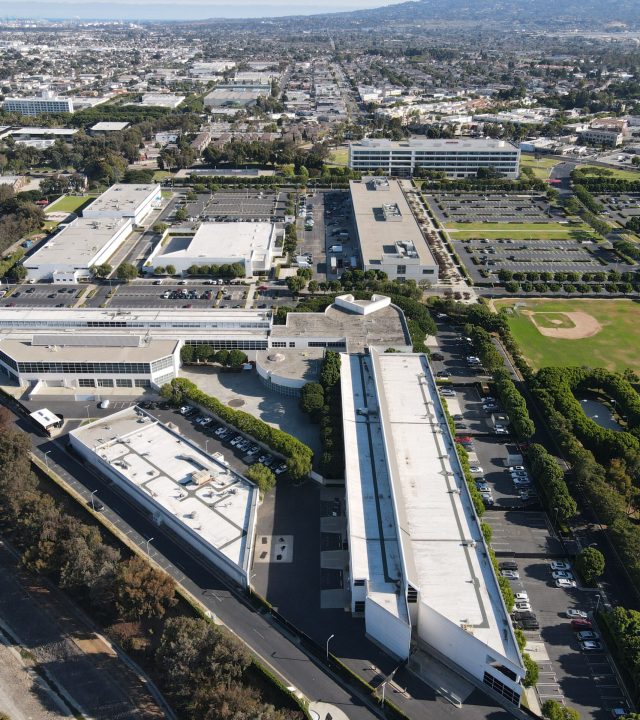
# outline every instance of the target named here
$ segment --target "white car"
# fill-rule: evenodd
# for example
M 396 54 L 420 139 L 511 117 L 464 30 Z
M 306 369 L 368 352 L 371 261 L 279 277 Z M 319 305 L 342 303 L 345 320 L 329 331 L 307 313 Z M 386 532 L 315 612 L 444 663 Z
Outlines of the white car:
M 483 469 L 481 466 L 475 465 L 471 465 L 469 469 L 471 473 L 476 474 L 483 474 Z
M 515 609 L 519 611 L 530 611 L 533 609 L 532 608 L 531 604 L 527 601 L 520 601 L 515 603 Z
M 570 571 L 571 569 L 570 563 L 567 561 L 551 561 L 550 566 L 552 571 Z
M 441 394 L 442 395 L 446 397 L 455 397 L 457 393 L 453 390 L 448 388 L 443 388 L 439 390 Z
M 570 608 L 566 610 L 566 616 L 571 619 L 588 619 L 588 615 L 587 612 L 574 608 Z
M 574 579 L 573 575 L 569 572 L 565 571 L 555 571 L 553 572 L 552 573 L 552 578 L 557 580 L 558 579 L 568 579 L 572 580 Z
M 565 589 L 576 588 L 577 584 L 575 580 L 571 579 L 560 578 L 555 580 L 556 587 Z
M 500 573 L 502 577 L 513 580 L 518 580 L 519 578 L 519 572 L 515 570 L 501 570 Z
M 509 466 L 508 469 L 511 472 L 525 471 L 526 473 L 526 469 L 524 466 L 520 465 L 515 465 L 517 466 Z

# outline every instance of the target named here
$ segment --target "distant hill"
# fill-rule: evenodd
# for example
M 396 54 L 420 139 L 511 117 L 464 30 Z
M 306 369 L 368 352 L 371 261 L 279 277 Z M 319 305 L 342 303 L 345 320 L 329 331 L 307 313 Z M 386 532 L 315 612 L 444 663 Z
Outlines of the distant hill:
M 430 21 L 487 22 L 503 25 L 511 23 L 532 26 L 547 26 L 557 23 L 579 27 L 596 25 L 601 27 L 610 23 L 620 22 L 633 26 L 640 26 L 640 2 L 636 0 L 443 0 L 416 0 L 394 5 L 342 14 L 354 20 L 365 21 L 388 21 L 421 23 Z

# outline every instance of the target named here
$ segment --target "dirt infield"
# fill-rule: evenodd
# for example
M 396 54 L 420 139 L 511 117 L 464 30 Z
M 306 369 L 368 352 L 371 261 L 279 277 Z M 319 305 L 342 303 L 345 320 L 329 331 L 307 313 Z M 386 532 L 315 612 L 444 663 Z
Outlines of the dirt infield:
M 574 340 L 587 338 L 595 335 L 601 331 L 602 327 L 600 323 L 592 316 L 582 311 L 557 313 L 562 317 L 558 319 L 558 323 L 562 323 L 566 326 L 550 327 L 536 322 L 536 313 L 529 310 L 521 310 L 521 314 L 528 317 L 542 335 L 553 338 Z M 563 320 L 569 320 L 574 326 L 567 327 Z M 551 313 L 544 313 L 549 321 L 548 315 Z

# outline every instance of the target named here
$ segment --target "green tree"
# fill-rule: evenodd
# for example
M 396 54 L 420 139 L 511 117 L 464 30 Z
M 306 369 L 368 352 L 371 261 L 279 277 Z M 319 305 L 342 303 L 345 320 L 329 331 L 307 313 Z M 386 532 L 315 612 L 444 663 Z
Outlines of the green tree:
M 576 556 L 574 564 L 577 571 L 584 580 L 586 584 L 593 585 L 597 579 L 603 575 L 605 568 L 605 560 L 604 555 L 596 548 L 586 547 Z
M 267 467 L 260 463 L 255 463 L 249 467 L 246 473 L 246 478 L 257 485 L 262 495 L 266 494 L 275 486 L 276 478 L 275 474 Z
M 170 264 L 168 264 L 165 269 L 167 275 L 175 275 L 176 273 L 176 269 L 174 265 Z
M 238 367 L 248 361 L 248 357 L 244 352 L 238 349 L 232 349 L 229 353 L 227 359 L 227 365 L 231 367 Z
M 92 266 L 90 269 L 93 277 L 103 279 L 108 277 L 111 273 L 113 269 L 109 263 L 103 263 L 96 266 Z
M 175 219 L 182 222 L 187 220 L 188 216 L 189 217 L 187 209 L 185 207 L 181 207 L 176 210 L 175 215 Z
M 138 277 L 138 271 L 135 265 L 127 262 L 120 264 L 116 272 L 116 275 L 119 280 L 127 282 Z
M 154 274 L 157 275 L 163 275 L 167 272 L 166 271 L 165 267 L 161 266 L 156 266 L 154 269 Z
M 216 352 L 214 357 L 214 361 L 222 365 L 227 365 L 229 356 L 229 350 L 223 348 Z
M 305 286 L 306 282 L 304 278 L 296 275 L 288 277 L 286 281 L 287 286 L 290 292 L 295 295 L 299 293 Z
M 143 618 L 153 619 L 163 617 L 167 608 L 176 604 L 177 600 L 175 596 L 175 583 L 167 574 L 152 567 L 142 558 L 135 556 L 127 561 L 120 564 L 117 571 L 115 581 L 115 599 L 118 610 L 125 618 L 137 620 Z
M 562 705 L 554 700 L 547 700 L 542 707 L 542 715 L 549 720 L 580 720 L 580 715 L 576 710 Z
M 308 382 L 301 388 L 300 403 L 300 409 L 304 412 L 311 415 L 316 419 L 318 414 L 324 406 L 325 400 L 324 390 L 321 384 L 314 382 Z
M 169 227 L 166 223 L 160 222 L 158 222 L 153 225 L 153 232 L 160 235 L 163 235 Z
M 24 281 L 27 277 L 28 273 L 27 269 L 20 263 L 13 266 L 9 271 L 9 275 L 15 282 L 20 283 Z
M 523 682 L 524 687 L 529 688 L 534 686 L 537 684 L 539 677 L 539 668 L 536 662 L 532 659 L 528 653 L 523 653 L 523 659 L 526 672 Z

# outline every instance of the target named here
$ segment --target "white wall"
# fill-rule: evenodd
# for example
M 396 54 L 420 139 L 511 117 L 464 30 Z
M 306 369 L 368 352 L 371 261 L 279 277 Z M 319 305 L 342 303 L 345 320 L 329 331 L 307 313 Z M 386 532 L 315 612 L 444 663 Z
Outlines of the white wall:
M 380 644 L 399 659 L 407 659 L 410 653 L 411 633 L 410 625 L 388 611 L 377 603 L 371 597 L 367 597 L 365 604 L 365 623 L 367 635 Z

